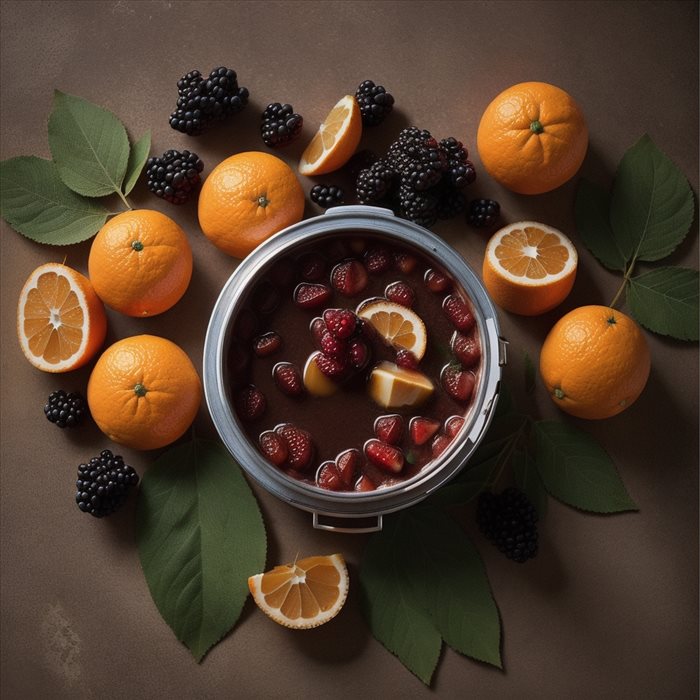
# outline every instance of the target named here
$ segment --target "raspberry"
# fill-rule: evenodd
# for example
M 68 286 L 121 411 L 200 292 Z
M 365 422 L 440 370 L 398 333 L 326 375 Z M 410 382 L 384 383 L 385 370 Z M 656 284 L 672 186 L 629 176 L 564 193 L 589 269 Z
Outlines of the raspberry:
M 278 388 L 288 396 L 297 397 L 304 393 L 304 387 L 301 374 L 298 368 L 289 362 L 280 362 L 275 365 L 273 369 L 273 377 Z
M 254 354 L 258 357 L 267 357 L 279 351 L 282 346 L 282 339 L 280 335 L 275 332 L 269 332 L 255 338 L 253 345 Z
M 381 441 L 391 445 L 396 445 L 400 443 L 404 432 L 404 420 L 400 415 L 396 414 L 390 414 L 392 415 L 380 416 L 375 420 L 374 427 L 374 431 L 377 438 Z
M 415 300 L 415 293 L 409 285 L 402 281 L 398 281 L 388 285 L 385 290 L 385 296 L 388 300 L 406 307 L 411 308 Z
M 420 446 L 426 444 L 438 431 L 441 426 L 438 421 L 424 417 L 418 416 L 412 418 L 409 425 L 409 431 L 413 445 Z
M 288 457 L 288 449 L 286 444 L 282 438 L 275 432 L 269 430 L 262 433 L 259 437 L 259 443 L 262 454 L 271 462 L 280 468 L 286 461 Z
M 364 446 L 365 454 L 372 463 L 383 470 L 392 473 L 398 473 L 403 469 L 404 463 L 404 457 L 402 451 L 393 446 L 376 439 L 371 439 L 366 442 Z
M 466 370 L 462 370 L 459 365 L 446 365 L 441 372 L 441 382 L 443 387 L 450 397 L 461 403 L 466 403 L 471 397 L 475 383 L 475 377 L 473 373 Z
M 328 309 L 323 313 L 323 318 L 329 331 L 339 339 L 347 339 L 354 333 L 357 325 L 357 317 L 350 309 Z
M 474 326 L 475 320 L 471 311 L 465 302 L 459 297 L 455 295 L 448 295 L 443 302 L 443 312 L 457 330 L 464 332 L 468 331 Z
M 295 288 L 293 297 L 296 304 L 300 307 L 306 309 L 318 308 L 325 305 L 332 295 L 331 289 L 326 284 L 311 284 L 301 283 Z
M 333 269 L 331 275 L 331 284 L 333 288 L 341 294 L 345 296 L 351 297 L 361 293 L 365 288 L 368 282 L 368 274 L 366 269 L 360 261 L 356 260 L 349 260 L 336 265 Z
M 238 392 L 235 403 L 240 420 L 252 422 L 260 418 L 264 413 L 266 409 L 266 400 L 264 394 L 255 385 L 251 385 Z

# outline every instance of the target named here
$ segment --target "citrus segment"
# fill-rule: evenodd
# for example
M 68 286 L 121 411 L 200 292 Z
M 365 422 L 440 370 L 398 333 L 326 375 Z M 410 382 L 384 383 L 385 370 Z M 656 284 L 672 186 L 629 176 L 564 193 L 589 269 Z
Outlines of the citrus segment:
M 623 313 L 604 306 L 591 305 L 577 308 L 562 317 L 549 332 L 541 349 L 540 362 L 540 373 L 552 399 L 562 410 L 577 417 L 589 419 L 600 419 L 613 416 L 627 408 L 638 398 L 645 386 L 650 372 L 650 355 L 646 338 L 637 323 Z
M 91 413 L 99 428 L 113 441 L 137 449 L 156 449 L 172 443 L 184 434 L 194 420 L 201 401 L 202 389 L 198 374 L 187 354 L 173 342 L 150 334 L 126 338 L 115 343 L 102 354 L 95 365 L 88 382 L 87 397 Z
M 122 213 L 109 220 L 102 228 L 92 242 L 88 264 L 90 278 L 99 297 L 110 307 L 129 316 L 146 317 L 163 313 L 177 303 L 188 288 L 192 273 L 193 262 L 191 249 L 186 235 L 177 223 L 162 213 L 152 210 L 135 210 Z
M 360 109 L 354 97 L 350 95 L 346 95 L 333 107 L 301 156 L 299 167 L 299 172 L 305 176 L 319 175 L 331 172 L 340 168 L 350 159 L 359 144 L 362 133 L 362 123 Z
M 49 263 L 36 269 L 26 282 L 20 294 L 17 315 L 17 333 L 24 354 L 35 367 L 47 372 L 65 372 L 82 366 L 92 358 L 104 341 L 106 333 L 106 318 L 103 305 L 86 277 L 67 266 L 55 263 Z
M 552 227 L 536 222 L 525 221 L 508 225 L 497 232 L 488 242 L 484 258 L 482 273 L 484 283 L 493 300 L 504 309 L 522 315 L 537 315 L 552 309 L 564 300 L 572 289 L 576 274 L 578 257 L 572 242 L 562 233 Z
M 316 627 L 334 618 L 343 606 L 347 597 L 349 582 L 348 572 L 342 555 L 335 554 L 324 556 L 314 556 L 299 560 L 291 564 L 278 566 L 268 572 L 251 576 L 248 580 L 249 589 L 258 607 L 277 623 L 295 629 L 304 629 Z
M 382 299 L 378 299 L 361 304 L 357 310 L 357 315 L 370 323 L 379 334 L 389 344 L 398 350 L 404 349 L 412 352 L 418 361 L 423 358 L 426 349 L 427 335 L 425 325 L 420 317 L 412 310 L 399 304 Z
M 393 363 L 385 361 L 378 364 L 372 371 L 369 379 L 368 390 L 371 397 L 376 403 L 384 408 L 399 408 L 407 406 L 416 406 L 426 401 L 433 394 L 434 386 L 430 379 L 418 371 L 397 366 Z
M 511 190 L 523 194 L 539 194 L 555 189 L 573 177 L 582 164 L 588 145 L 588 131 L 582 111 L 573 98 L 561 88 L 542 82 L 524 82 L 507 88 L 490 103 L 482 115 L 477 134 L 477 146 L 483 165 L 492 177 Z
M 226 253 L 237 258 L 243 258 L 266 239 L 284 228 L 300 221 L 303 215 L 305 199 L 301 186 L 294 172 L 285 162 L 275 156 L 262 152 L 251 151 L 236 154 L 226 159 L 216 166 L 202 185 L 198 203 L 198 216 L 201 229 L 211 242 Z

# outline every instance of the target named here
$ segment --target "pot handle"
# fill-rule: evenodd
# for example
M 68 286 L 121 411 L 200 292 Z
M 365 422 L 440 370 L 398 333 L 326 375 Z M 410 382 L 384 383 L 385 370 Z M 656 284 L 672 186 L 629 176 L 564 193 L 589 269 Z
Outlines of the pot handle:
M 327 217 L 328 215 L 335 216 L 335 215 L 344 216 L 350 214 L 378 215 L 391 218 L 395 218 L 395 214 L 392 210 L 387 208 L 368 205 L 345 205 L 343 206 L 337 206 L 327 209 L 324 213 Z
M 333 521 L 345 523 L 342 525 L 337 525 L 330 522 L 322 522 L 322 515 L 317 512 L 313 512 L 313 525 L 314 529 L 322 530 L 340 533 L 357 534 L 361 534 L 377 532 L 382 530 L 383 522 L 383 517 L 381 514 L 360 519 L 363 523 L 369 521 L 375 521 L 374 523 L 357 527 L 351 527 L 346 524 L 351 522 L 356 519 L 350 518 L 334 517 Z

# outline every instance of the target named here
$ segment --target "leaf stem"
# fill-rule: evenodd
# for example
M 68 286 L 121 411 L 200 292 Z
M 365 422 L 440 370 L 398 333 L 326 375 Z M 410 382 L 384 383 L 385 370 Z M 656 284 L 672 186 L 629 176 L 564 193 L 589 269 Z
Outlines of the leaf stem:
M 115 189 L 116 192 L 126 206 L 127 210 L 131 211 L 133 209 L 132 208 L 125 195 L 119 189 Z
M 523 421 L 515 433 L 512 434 L 510 439 L 501 451 L 498 457 L 498 461 L 500 464 L 498 471 L 495 478 L 488 480 L 490 481 L 489 485 L 492 489 L 497 484 L 507 463 L 509 462 L 513 452 L 526 428 L 532 420 L 529 416 L 525 415 L 523 417 Z
M 613 299 L 609 305 L 610 308 L 614 308 L 631 277 L 633 271 L 635 266 L 636 260 L 636 256 L 633 258 L 625 271 L 622 282 Z

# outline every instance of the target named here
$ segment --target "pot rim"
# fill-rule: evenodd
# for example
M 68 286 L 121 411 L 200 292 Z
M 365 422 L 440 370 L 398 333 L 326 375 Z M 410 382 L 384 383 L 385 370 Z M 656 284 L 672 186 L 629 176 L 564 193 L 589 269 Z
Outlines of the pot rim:
M 364 518 L 378 516 L 408 507 L 427 497 L 462 469 L 480 441 L 493 415 L 498 396 L 502 366 L 505 362 L 505 342 L 500 336 L 496 311 L 481 282 L 460 254 L 435 234 L 411 222 L 396 217 L 391 210 L 363 205 L 333 207 L 324 214 L 300 222 L 282 230 L 261 244 L 240 263 L 223 286 L 212 312 L 206 333 L 203 356 L 203 384 L 208 409 L 221 440 L 248 475 L 269 492 L 292 505 L 311 512 L 341 518 Z M 261 269 L 266 269 L 277 257 L 317 237 L 341 233 L 345 230 L 364 231 L 416 249 L 436 262 L 463 287 L 469 297 L 476 316 L 482 350 L 482 365 L 477 386 L 477 394 L 462 429 L 445 451 L 425 469 L 404 482 L 369 492 L 332 492 L 295 480 L 269 464 L 246 436 L 227 398 L 224 370 L 230 327 L 247 289 Z

